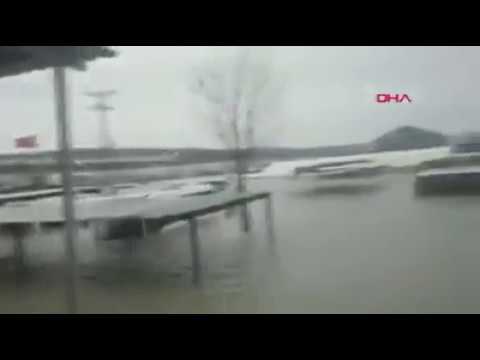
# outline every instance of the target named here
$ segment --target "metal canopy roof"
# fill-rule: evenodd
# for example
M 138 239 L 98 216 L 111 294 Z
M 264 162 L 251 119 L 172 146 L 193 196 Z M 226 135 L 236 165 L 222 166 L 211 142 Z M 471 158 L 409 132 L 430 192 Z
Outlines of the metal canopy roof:
M 79 70 L 84 70 L 86 67 L 86 62 L 94 60 L 98 58 L 113 57 L 116 53 L 108 47 L 102 46 L 0 46 L 0 77 L 12 76 L 37 70 L 41 70 L 52 67 L 72 67 Z

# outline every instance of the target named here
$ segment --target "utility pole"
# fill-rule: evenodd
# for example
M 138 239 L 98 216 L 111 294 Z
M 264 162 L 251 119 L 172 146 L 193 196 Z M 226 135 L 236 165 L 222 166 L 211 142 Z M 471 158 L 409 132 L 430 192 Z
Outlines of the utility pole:
M 107 112 L 114 110 L 114 107 L 107 104 L 107 99 L 116 94 L 116 90 L 105 90 L 103 91 L 87 92 L 85 95 L 96 99 L 96 102 L 90 109 L 97 112 L 99 115 L 99 125 L 100 143 L 100 147 L 110 149 L 115 146 L 113 138 L 110 129 L 107 116 Z

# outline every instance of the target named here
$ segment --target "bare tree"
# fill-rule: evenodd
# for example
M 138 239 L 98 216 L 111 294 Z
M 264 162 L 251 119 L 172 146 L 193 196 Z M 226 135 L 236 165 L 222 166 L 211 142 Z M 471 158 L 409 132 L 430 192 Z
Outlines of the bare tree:
M 246 191 L 246 184 L 242 175 L 249 169 L 249 163 L 255 158 L 254 149 L 256 142 L 256 131 L 266 111 L 271 108 L 272 102 L 268 97 L 269 89 L 268 85 L 272 83 L 272 65 L 269 59 L 259 58 L 258 52 L 254 53 L 250 47 L 243 47 L 238 50 L 232 61 L 223 64 L 211 63 L 198 68 L 194 78 L 193 90 L 207 100 L 209 105 L 208 118 L 213 124 L 219 138 L 225 146 L 233 152 L 238 192 Z

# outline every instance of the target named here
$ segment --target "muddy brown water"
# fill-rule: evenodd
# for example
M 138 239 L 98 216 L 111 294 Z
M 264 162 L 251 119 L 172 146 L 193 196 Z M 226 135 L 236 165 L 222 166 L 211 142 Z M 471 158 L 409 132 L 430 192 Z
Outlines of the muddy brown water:
M 480 312 L 480 287 L 477 280 L 480 273 L 480 196 L 436 196 L 420 199 L 413 196 L 413 176 L 408 174 L 387 175 L 380 183 L 350 184 L 322 183 L 312 178 L 299 180 L 275 179 L 258 179 L 249 183 L 252 190 L 268 190 L 273 192 L 277 245 L 276 257 L 270 256 L 267 250 L 263 203 L 252 205 L 253 229 L 250 234 L 242 234 L 236 215 L 222 213 L 202 220 L 199 225 L 202 255 L 205 267 L 205 283 L 202 289 L 192 287 L 188 227 L 181 225 L 150 236 L 139 244 L 137 254 L 130 256 L 123 240 L 94 244 L 91 228 L 80 228 L 77 245 L 79 258 L 78 277 L 79 312 L 86 313 L 450 313 Z M 63 255 L 62 236 L 56 229 L 48 232 L 32 234 L 27 241 L 27 256 L 28 272 L 20 283 L 16 283 L 10 260 L 11 246 L 8 237 L 0 240 L 0 313 L 61 313 L 65 311 L 65 290 L 62 263 Z

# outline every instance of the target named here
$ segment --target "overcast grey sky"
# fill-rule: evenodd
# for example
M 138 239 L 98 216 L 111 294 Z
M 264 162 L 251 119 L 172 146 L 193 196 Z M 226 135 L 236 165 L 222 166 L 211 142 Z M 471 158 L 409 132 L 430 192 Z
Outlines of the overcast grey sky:
M 452 133 L 470 130 L 480 131 L 478 96 L 480 52 L 479 47 L 274 47 L 269 50 L 275 80 L 283 85 L 270 118 L 265 115 L 262 128 L 264 145 L 297 146 L 318 146 L 370 141 L 377 136 L 400 125 L 414 125 Z M 113 88 L 119 93 L 111 100 L 116 109 L 110 116 L 110 123 L 117 146 L 130 147 L 179 147 L 186 146 L 217 147 L 221 146 L 211 125 L 199 113 L 202 99 L 192 93 L 189 87 L 192 71 L 196 66 L 229 58 L 237 49 L 231 47 L 128 47 L 118 46 L 119 55 L 116 59 L 101 60 L 91 64 L 87 72 L 70 71 L 72 114 L 75 146 L 98 146 L 99 139 L 96 115 L 86 108 L 93 102 L 82 94 L 86 91 Z M 51 71 L 43 71 L 0 80 L 0 115 L 4 124 L 0 136 L 0 152 L 13 152 L 13 137 L 38 133 L 42 149 L 54 149 L 56 140 L 54 120 Z M 414 102 L 399 104 L 376 104 L 375 93 L 407 93 Z M 254 48 L 253 52 L 263 53 L 266 48 Z

